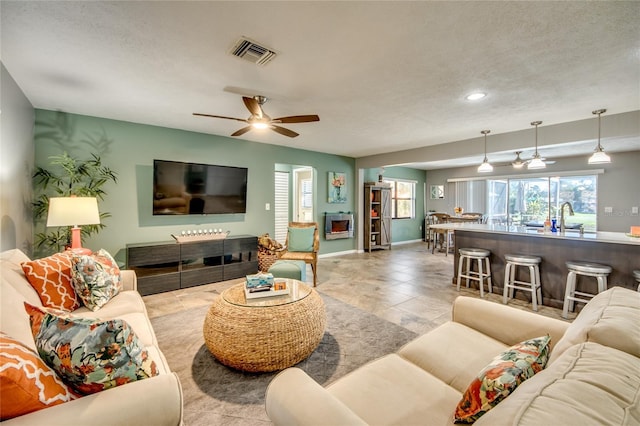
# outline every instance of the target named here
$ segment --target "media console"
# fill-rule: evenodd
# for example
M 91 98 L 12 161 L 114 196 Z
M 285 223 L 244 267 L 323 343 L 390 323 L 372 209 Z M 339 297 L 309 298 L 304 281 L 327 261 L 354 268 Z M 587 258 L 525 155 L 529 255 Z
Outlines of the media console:
M 141 295 L 146 295 L 169 291 L 243 277 L 258 272 L 258 262 L 257 255 L 258 245 L 256 236 L 241 235 L 220 239 L 183 243 L 172 241 L 131 244 L 126 245 L 126 268 L 134 270 L 138 278 L 138 290 Z

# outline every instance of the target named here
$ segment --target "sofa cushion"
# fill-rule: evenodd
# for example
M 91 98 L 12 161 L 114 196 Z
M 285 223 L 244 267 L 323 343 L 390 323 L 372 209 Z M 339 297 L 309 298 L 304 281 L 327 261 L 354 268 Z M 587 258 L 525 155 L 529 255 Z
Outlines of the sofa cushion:
M 510 394 L 524 381 L 531 378 L 545 367 L 548 359 L 549 345 L 550 336 L 545 336 L 525 341 L 511 347 L 493 359 L 478 375 L 471 383 L 456 408 L 454 414 L 454 422 L 459 423 L 472 423 L 494 407 Z
M 25 301 L 37 306 L 42 304 L 37 292 L 28 282 L 20 264 L 30 260 L 23 252 L 17 249 L 13 249 L 0 253 L 0 279 L 2 282 L 2 288 L 11 287 L 19 293 Z M 22 303 L 19 303 L 19 308 L 23 310 Z M 13 337 L 17 337 L 11 334 Z
M 568 328 L 563 337 L 555 346 L 551 354 L 550 363 L 554 362 L 566 350 L 573 345 L 589 341 L 612 347 L 623 351 L 640 358 L 640 327 L 631 327 L 630 324 L 640 324 L 640 293 L 621 287 L 615 286 L 597 295 L 585 305 L 574 321 Z
M 476 422 L 477 426 L 489 425 L 493 426 L 506 425 L 534 426 L 541 425 L 627 425 L 640 424 L 640 365 L 636 357 L 622 351 L 591 342 L 586 342 L 569 348 L 552 364 L 532 378 L 520 385 L 516 391 Z
M 127 322 L 120 319 L 114 319 L 103 321 L 73 317 L 67 314 L 48 311 L 25 303 L 25 308 L 29 314 L 33 336 L 40 356 L 73 390 L 81 394 L 88 394 L 157 375 L 158 373 L 155 363 L 150 357 Z
M 37 292 L 39 296 L 43 306 L 68 311 L 72 311 L 80 306 L 73 284 L 71 270 L 72 264 L 70 255 L 66 253 L 59 253 L 40 259 L 26 261 L 20 264 L 28 281 Z
M 467 326 L 453 322 L 448 322 L 409 342 L 396 353 L 441 380 L 461 393 L 465 391 L 469 384 L 477 375 L 495 356 L 510 347 Z M 454 357 L 456 362 L 451 362 Z
M 86 307 L 93 311 L 97 311 L 114 297 L 121 289 L 121 284 L 120 271 L 116 262 L 106 250 L 100 249 L 99 251 L 90 255 L 73 255 L 71 259 L 72 266 L 71 273 L 73 280 L 73 285 L 78 296 Z
M 0 332 L 0 393 L 0 420 L 4 420 L 63 403 L 73 399 L 73 395 L 65 384 L 61 381 L 53 370 L 42 361 L 34 351 L 4 333 Z
M 390 354 L 365 365 L 346 375 L 327 387 L 328 391 L 368 424 L 410 425 L 415 424 L 452 424 L 451 414 L 462 394 L 415 365 L 395 354 Z
M 0 300 L 2 303 L 0 310 L 0 323 L 2 332 L 21 342 L 35 352 L 36 350 L 29 324 L 29 317 L 24 308 L 25 297 L 12 286 L 7 284 L 2 277 L 0 291 Z M 30 287 L 23 276 L 23 285 L 30 288 Z

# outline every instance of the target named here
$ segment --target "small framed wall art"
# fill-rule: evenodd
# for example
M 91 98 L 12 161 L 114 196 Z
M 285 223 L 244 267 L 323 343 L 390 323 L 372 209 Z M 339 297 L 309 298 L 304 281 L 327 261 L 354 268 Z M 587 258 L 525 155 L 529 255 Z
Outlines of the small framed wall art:
M 443 199 L 445 198 L 445 194 L 444 185 L 431 185 L 430 188 L 430 198 L 433 199 Z
M 346 173 L 340 172 L 328 172 L 328 203 L 346 203 L 347 199 L 347 190 Z

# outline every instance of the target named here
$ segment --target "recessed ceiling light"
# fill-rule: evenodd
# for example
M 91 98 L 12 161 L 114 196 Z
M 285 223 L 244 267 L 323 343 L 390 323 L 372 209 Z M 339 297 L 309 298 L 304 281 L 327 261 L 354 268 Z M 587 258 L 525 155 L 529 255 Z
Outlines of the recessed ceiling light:
M 466 97 L 467 100 L 478 100 L 484 98 L 486 95 L 486 93 L 478 92 L 479 93 L 474 93 L 470 94 L 467 96 Z

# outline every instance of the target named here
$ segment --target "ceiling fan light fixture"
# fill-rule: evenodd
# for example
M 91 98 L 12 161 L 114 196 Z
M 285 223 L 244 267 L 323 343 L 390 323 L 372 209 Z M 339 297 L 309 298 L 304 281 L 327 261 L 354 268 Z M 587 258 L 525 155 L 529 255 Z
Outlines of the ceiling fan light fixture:
M 592 114 L 598 114 L 598 142 L 593 155 L 588 159 L 588 164 L 604 164 L 612 162 L 610 156 L 606 154 L 601 144 L 601 114 L 607 111 L 606 109 L 602 109 L 598 110 L 592 111 Z
M 483 173 L 489 172 L 493 171 L 493 167 L 489 162 L 487 156 L 487 134 L 490 133 L 490 130 L 482 130 L 481 132 L 484 136 L 484 158 L 483 162 L 478 168 L 478 172 Z
M 521 169 L 527 163 L 520 158 L 521 151 L 517 151 L 516 154 L 516 159 L 512 162 L 512 166 L 516 169 Z
M 251 123 L 251 126 L 256 129 L 267 129 L 269 126 L 269 124 L 264 122 L 258 121 Z

